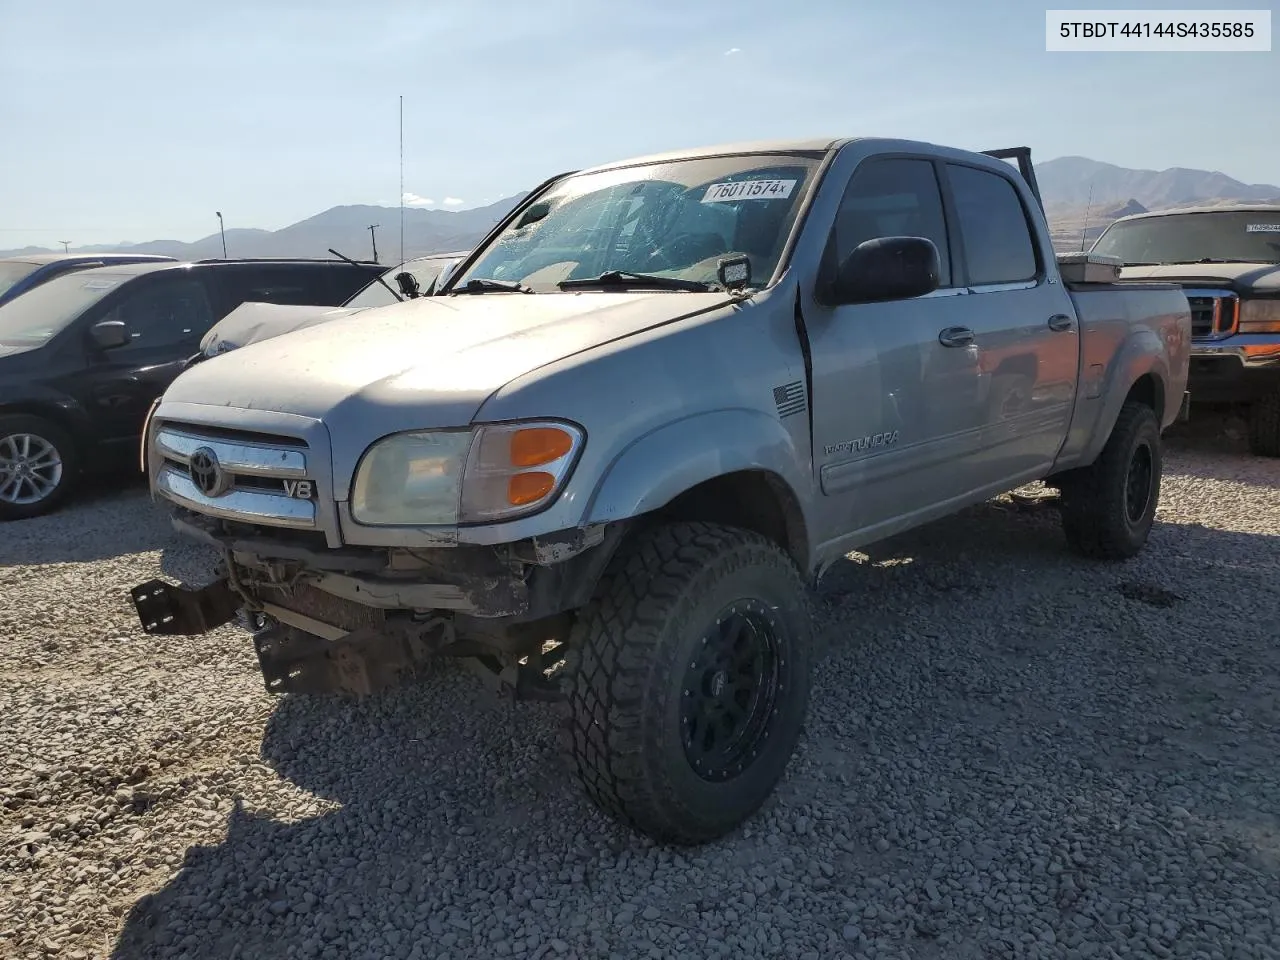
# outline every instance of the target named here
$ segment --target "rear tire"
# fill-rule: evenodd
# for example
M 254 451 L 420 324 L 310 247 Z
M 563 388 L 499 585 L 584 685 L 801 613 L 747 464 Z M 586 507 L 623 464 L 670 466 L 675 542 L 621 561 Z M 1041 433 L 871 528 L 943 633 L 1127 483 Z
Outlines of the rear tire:
M 70 493 L 74 485 L 78 468 L 78 459 L 74 441 L 61 427 L 40 417 L 19 414 L 0 416 L 0 522 L 25 519 L 50 512 L 60 505 Z
M 799 737 L 808 706 L 812 652 L 812 625 L 807 590 L 791 557 L 770 541 L 752 532 L 702 523 L 678 523 L 638 532 L 611 562 L 593 600 L 580 614 L 568 647 L 568 747 L 580 784 L 597 806 L 612 817 L 662 843 L 693 845 L 715 840 L 738 827 L 762 805 L 781 780 Z
M 1280 388 L 1274 388 L 1254 402 L 1249 414 L 1248 427 L 1249 449 L 1253 455 L 1267 457 L 1280 457 Z
M 1072 471 L 1061 483 L 1061 518 L 1068 545 L 1077 553 L 1094 559 L 1125 560 L 1139 553 L 1147 541 L 1158 504 L 1162 474 L 1162 454 L 1159 424 L 1154 411 L 1146 405 L 1135 401 L 1126 401 L 1102 452 L 1092 465 Z

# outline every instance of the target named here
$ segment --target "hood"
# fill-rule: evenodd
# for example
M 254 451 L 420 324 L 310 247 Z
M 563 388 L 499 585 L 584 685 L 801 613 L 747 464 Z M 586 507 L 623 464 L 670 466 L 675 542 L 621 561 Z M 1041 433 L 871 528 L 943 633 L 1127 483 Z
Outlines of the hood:
M 1121 280 L 1153 280 L 1177 282 L 1188 285 L 1203 283 L 1212 286 L 1228 286 L 1242 294 L 1253 293 L 1267 295 L 1280 294 L 1280 264 L 1238 263 L 1215 263 L 1211 264 L 1168 264 L 1152 266 L 1125 266 L 1121 272 Z
M 8 343 L 0 341 L 0 358 L 14 357 L 40 348 L 44 344 L 30 344 Z
M 247 302 L 234 309 L 207 332 L 200 342 L 200 352 L 209 357 L 295 330 L 358 312 L 356 308 Z
M 500 293 L 422 298 L 373 308 L 250 345 L 195 365 L 180 375 L 164 394 L 165 401 L 245 408 L 294 414 L 325 422 L 333 432 L 380 436 L 400 430 L 467 425 L 486 398 L 516 377 L 570 355 L 661 324 L 733 303 L 724 293 L 581 293 L 531 295 Z

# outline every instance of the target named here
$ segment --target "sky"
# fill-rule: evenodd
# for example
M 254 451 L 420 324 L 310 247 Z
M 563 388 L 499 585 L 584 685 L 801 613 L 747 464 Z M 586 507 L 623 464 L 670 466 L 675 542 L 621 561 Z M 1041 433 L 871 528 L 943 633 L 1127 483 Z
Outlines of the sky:
M 399 203 L 399 97 L 404 96 L 404 192 L 414 205 L 461 209 L 508 197 L 564 171 L 644 153 L 722 142 L 796 136 L 901 136 L 975 150 L 1027 144 L 1040 161 L 1071 154 L 1138 168 L 1190 167 L 1217 170 L 1247 182 L 1280 183 L 1280 124 L 1275 123 L 1280 44 L 1269 53 L 1047 53 L 1043 5 L 1017 0 L 901 0 L 891 3 L 670 0 L 573 0 L 356 3 L 349 0 L 166 0 L 62 0 L 58 3 L 0 0 L 0 248 L 198 239 L 218 231 L 217 210 L 227 226 L 277 229 L 339 204 Z M 1199 9 L 1267 6 L 1196 1 Z

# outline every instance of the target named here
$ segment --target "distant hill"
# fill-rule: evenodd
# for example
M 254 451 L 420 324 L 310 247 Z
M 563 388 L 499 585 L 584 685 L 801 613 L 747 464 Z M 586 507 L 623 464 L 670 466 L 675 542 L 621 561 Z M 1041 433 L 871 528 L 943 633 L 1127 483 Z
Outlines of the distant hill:
M 1175 168 L 1158 171 L 1126 168 L 1078 156 L 1067 156 L 1036 164 L 1036 172 L 1056 248 L 1061 252 L 1087 246 L 1118 216 L 1191 205 L 1280 201 L 1280 187 L 1268 184 L 1247 184 L 1215 171 Z M 329 246 L 359 260 L 371 257 L 368 224 L 376 224 L 380 261 L 391 265 L 399 256 L 399 208 L 359 205 L 334 207 L 277 231 L 237 228 L 226 231 L 229 256 L 285 256 L 328 257 Z M 483 207 L 457 211 L 408 208 L 405 212 L 405 255 L 409 257 L 472 247 L 506 213 L 524 197 L 523 193 Z M 192 243 L 167 240 L 76 248 L 77 252 L 128 251 L 165 254 L 186 260 L 221 256 L 221 239 L 216 232 Z M 0 251 L 0 256 L 53 251 L 29 246 L 21 251 Z
M 372 254 L 369 224 L 379 224 L 376 234 L 380 262 L 391 265 L 399 261 L 400 232 L 400 208 L 365 205 L 337 206 L 276 231 L 232 227 L 225 232 L 228 257 L 312 257 L 331 258 L 330 247 L 354 259 L 370 259 Z M 479 241 L 495 223 L 523 198 L 523 193 L 486 206 L 456 211 L 405 208 L 405 258 L 469 248 Z M 165 240 L 72 248 L 76 252 L 123 252 L 162 254 L 190 260 L 222 256 L 222 239 L 217 232 L 193 242 Z M 47 248 L 29 247 L 18 250 L 0 251 L 0 256 L 55 252 Z
M 1206 199 L 1225 199 L 1243 201 L 1267 201 L 1280 199 L 1280 187 L 1267 184 L 1246 184 L 1219 172 L 1182 168 L 1171 168 L 1161 171 L 1130 169 L 1077 156 L 1056 158 L 1036 166 L 1036 175 L 1046 204 L 1083 207 L 1091 203 L 1101 210 L 1132 199 L 1149 209 L 1162 209 Z
M 1056 249 L 1062 252 L 1088 247 L 1110 223 L 1121 216 L 1193 205 L 1228 205 L 1245 202 L 1280 202 L 1280 187 L 1268 184 L 1246 184 L 1219 172 L 1182 168 L 1171 168 L 1160 171 L 1129 169 L 1073 155 L 1036 164 L 1036 173 Z

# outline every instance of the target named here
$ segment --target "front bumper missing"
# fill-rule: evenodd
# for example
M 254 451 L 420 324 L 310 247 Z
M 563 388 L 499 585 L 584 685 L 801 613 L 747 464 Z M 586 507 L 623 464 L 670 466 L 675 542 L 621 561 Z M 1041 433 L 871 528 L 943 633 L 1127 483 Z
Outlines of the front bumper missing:
M 254 634 L 254 644 L 266 688 L 271 694 L 294 693 L 306 694 L 345 693 L 362 696 L 398 687 L 417 676 L 420 668 L 430 660 L 437 646 L 426 640 L 431 630 L 389 633 L 367 628 L 348 633 L 336 640 L 325 639 L 281 624 L 268 627 Z M 443 635 L 449 635 L 447 623 L 436 624 Z
M 196 589 L 169 584 L 157 578 L 131 588 L 131 598 L 145 633 L 152 635 L 179 636 L 192 636 L 204 634 L 233 620 L 243 602 L 224 579 L 202 588 Z
M 438 618 L 393 625 L 381 623 L 346 630 L 270 603 L 262 603 L 263 610 L 274 622 L 254 633 L 255 648 L 266 688 L 271 693 L 317 693 L 340 692 L 365 695 L 398 686 L 416 674 L 419 667 L 454 638 L 451 622 Z M 235 620 L 244 602 L 224 578 L 198 590 L 155 579 L 133 588 L 130 595 L 144 631 L 149 635 L 192 636 L 203 634 Z

